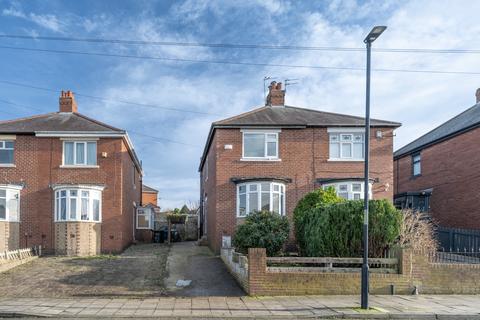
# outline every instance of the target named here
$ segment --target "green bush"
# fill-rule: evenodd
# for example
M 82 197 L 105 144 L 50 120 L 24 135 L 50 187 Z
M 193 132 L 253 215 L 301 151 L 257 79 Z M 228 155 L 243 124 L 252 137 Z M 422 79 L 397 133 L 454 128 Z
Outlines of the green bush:
M 362 252 L 363 217 L 363 200 L 349 201 L 313 209 L 307 214 L 309 217 L 309 224 L 305 226 L 304 240 L 305 245 L 304 250 L 305 255 L 310 256 L 321 256 L 350 257 L 361 256 Z M 399 236 L 401 231 L 402 217 L 401 212 L 394 207 L 391 203 L 385 200 L 370 200 L 369 205 L 369 250 L 370 256 L 379 257 L 385 248 L 392 245 Z
M 266 211 L 261 211 L 259 212 L 254 212 L 247 216 L 244 223 L 239 226 L 236 231 L 233 238 L 233 245 L 237 251 L 244 253 L 248 253 L 248 248 L 266 248 L 267 256 L 274 256 L 280 252 L 289 235 L 289 226 L 287 218 L 272 212 Z
M 310 220 L 312 209 L 323 207 L 331 204 L 343 202 L 345 199 L 338 197 L 334 188 L 331 187 L 324 190 L 321 188 L 307 194 L 298 202 L 296 208 L 294 209 L 293 216 L 295 231 L 296 240 L 300 250 L 301 254 L 304 254 L 305 242 L 304 236 L 305 230 L 305 226 L 310 225 Z

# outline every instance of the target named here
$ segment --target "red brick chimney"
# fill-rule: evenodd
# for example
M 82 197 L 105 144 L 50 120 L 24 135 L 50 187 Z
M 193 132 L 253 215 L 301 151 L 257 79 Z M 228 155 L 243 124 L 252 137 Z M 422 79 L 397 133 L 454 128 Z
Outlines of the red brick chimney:
M 269 92 L 266 99 L 266 105 L 269 106 L 284 106 L 285 102 L 285 92 L 282 88 L 282 83 L 280 82 L 272 81 L 269 87 Z
M 477 104 L 480 103 L 480 89 L 479 87 L 476 91 L 476 102 Z
M 62 112 L 78 112 L 78 109 L 77 104 L 74 98 L 73 92 L 69 91 L 70 90 L 66 91 L 61 90 L 61 95 L 59 99 L 59 111 Z

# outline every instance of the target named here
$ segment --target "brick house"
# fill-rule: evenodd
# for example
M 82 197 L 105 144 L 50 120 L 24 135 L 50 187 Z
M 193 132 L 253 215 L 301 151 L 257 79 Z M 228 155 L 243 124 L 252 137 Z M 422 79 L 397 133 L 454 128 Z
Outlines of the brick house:
M 132 242 L 135 230 L 135 209 L 141 202 L 141 187 L 142 169 L 132 144 L 126 132 L 80 114 L 73 95 L 70 91 L 62 92 L 59 101 L 59 112 L 0 122 L 0 250 L 5 250 L 42 245 L 44 250 L 60 254 L 89 255 L 101 252 L 120 252 Z
M 207 238 L 210 247 L 217 253 L 220 249 L 223 237 L 232 236 L 236 227 L 250 211 L 264 209 L 277 212 L 290 218 L 297 203 L 305 194 L 317 188 L 333 186 L 340 196 L 350 199 L 363 199 L 364 156 L 363 151 L 364 127 L 364 118 L 301 108 L 284 105 L 285 92 L 281 87 L 281 83 L 272 82 L 265 106 L 253 110 L 212 124 L 209 133 L 199 167 L 201 192 L 201 231 Z M 370 191 L 374 199 L 384 198 L 393 200 L 393 130 L 401 125 L 395 122 L 376 120 L 372 120 L 371 137 L 371 178 Z
M 475 187 L 480 184 L 480 152 L 477 147 L 480 140 L 480 88 L 476 92 L 476 104 L 434 129 L 398 150 L 394 153 L 395 195 L 395 203 L 397 207 L 417 209 L 430 212 L 432 217 L 440 226 L 453 228 L 480 229 L 480 212 L 478 206 L 480 199 L 480 194 Z
M 142 186 L 142 204 L 146 205 L 147 204 L 151 204 L 155 206 L 158 206 L 158 190 L 154 189 L 144 184 Z

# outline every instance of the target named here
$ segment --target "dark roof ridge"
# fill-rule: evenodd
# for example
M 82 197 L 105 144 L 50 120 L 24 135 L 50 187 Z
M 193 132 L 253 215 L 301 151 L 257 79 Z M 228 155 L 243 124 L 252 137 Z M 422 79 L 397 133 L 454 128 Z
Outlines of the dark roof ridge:
M 361 119 L 359 120 L 365 119 L 364 117 L 346 114 L 339 113 L 327 111 L 317 110 L 316 109 L 304 108 L 295 106 L 285 105 L 285 107 L 290 108 L 298 109 L 302 110 L 306 110 L 318 113 L 325 114 L 329 114 L 333 115 L 344 116 L 352 118 Z M 394 124 L 399 124 L 400 126 L 400 123 L 386 120 L 371 118 L 371 120 L 378 121 L 386 122 Z
M 119 131 L 125 133 L 126 131 L 127 130 L 120 129 L 109 125 L 105 123 L 91 118 L 87 116 L 77 112 L 73 112 L 74 115 L 81 117 L 89 121 L 91 121 L 97 124 L 108 128 L 115 131 Z
M 213 122 L 213 125 L 222 124 L 222 122 L 230 121 L 236 119 L 240 118 L 244 116 L 252 114 L 258 112 L 267 108 L 269 108 L 269 106 L 262 106 L 249 111 L 244 112 L 240 114 L 227 118 Z
M 396 151 L 394 153 L 394 157 L 398 157 L 407 154 L 413 150 L 402 152 L 398 152 L 406 148 L 424 137 L 430 134 L 436 130 L 458 118 L 469 111 L 477 107 L 480 107 L 480 103 L 477 103 L 472 106 L 466 109 L 460 113 L 451 118 L 447 120 L 430 130 L 424 134 L 415 139 L 401 147 Z M 415 148 L 414 149 L 414 150 L 420 148 L 425 145 L 429 144 L 430 143 L 425 143 Z M 454 133 L 452 133 L 445 136 L 443 137 L 446 137 L 452 134 Z M 480 123 L 480 120 L 475 123 Z
M 38 118 L 47 116 L 55 114 L 60 112 L 50 112 L 50 113 L 35 115 L 20 118 L 5 120 L 0 120 L 0 124 L 10 123 L 12 122 L 28 120 Z

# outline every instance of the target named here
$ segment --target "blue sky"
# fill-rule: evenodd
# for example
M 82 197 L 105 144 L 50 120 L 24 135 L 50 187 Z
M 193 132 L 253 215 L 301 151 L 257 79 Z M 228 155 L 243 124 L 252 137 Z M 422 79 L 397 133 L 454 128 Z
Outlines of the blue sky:
M 321 110 L 358 115 L 363 115 L 364 101 L 364 72 L 358 71 L 207 64 L 32 52 L 0 48 L 0 81 L 11 81 L 54 90 L 50 91 L 14 86 L 0 82 L 0 100 L 14 102 L 16 106 L 0 101 L 0 120 L 57 111 L 59 90 L 69 89 L 84 95 L 104 97 L 106 102 L 77 95 L 80 112 L 129 131 L 145 170 L 144 182 L 160 190 L 160 206 L 170 208 L 198 200 L 199 186 L 197 168 L 210 122 L 246 111 L 263 104 L 263 76 L 274 76 L 278 82 L 288 78 L 297 78 L 299 83 L 288 88 L 287 104 Z M 389 28 L 374 45 L 380 48 L 478 49 L 480 2 L 464 1 L 355 1 L 351 0 L 325 1 L 206 1 L 6 1 L 0 2 L 0 17 L 2 34 L 163 41 L 318 46 L 363 47 L 362 39 L 375 24 L 385 24 Z M 396 132 L 394 147 L 398 148 L 474 104 L 474 91 L 480 84 L 480 75 L 449 75 L 390 72 L 374 72 L 372 80 L 372 115 L 378 118 L 403 122 L 403 126 Z M 140 46 L 11 39 L 0 38 L 0 46 L 79 51 L 203 60 L 223 60 L 280 64 L 346 67 L 364 67 L 365 57 L 363 52 L 302 51 L 159 46 Z M 373 57 L 373 68 L 466 71 L 480 71 L 480 58 L 474 54 L 377 53 Z M 117 100 L 202 112 L 207 114 L 180 112 L 121 103 Z M 176 143 L 139 135 L 134 132 L 180 142 Z

